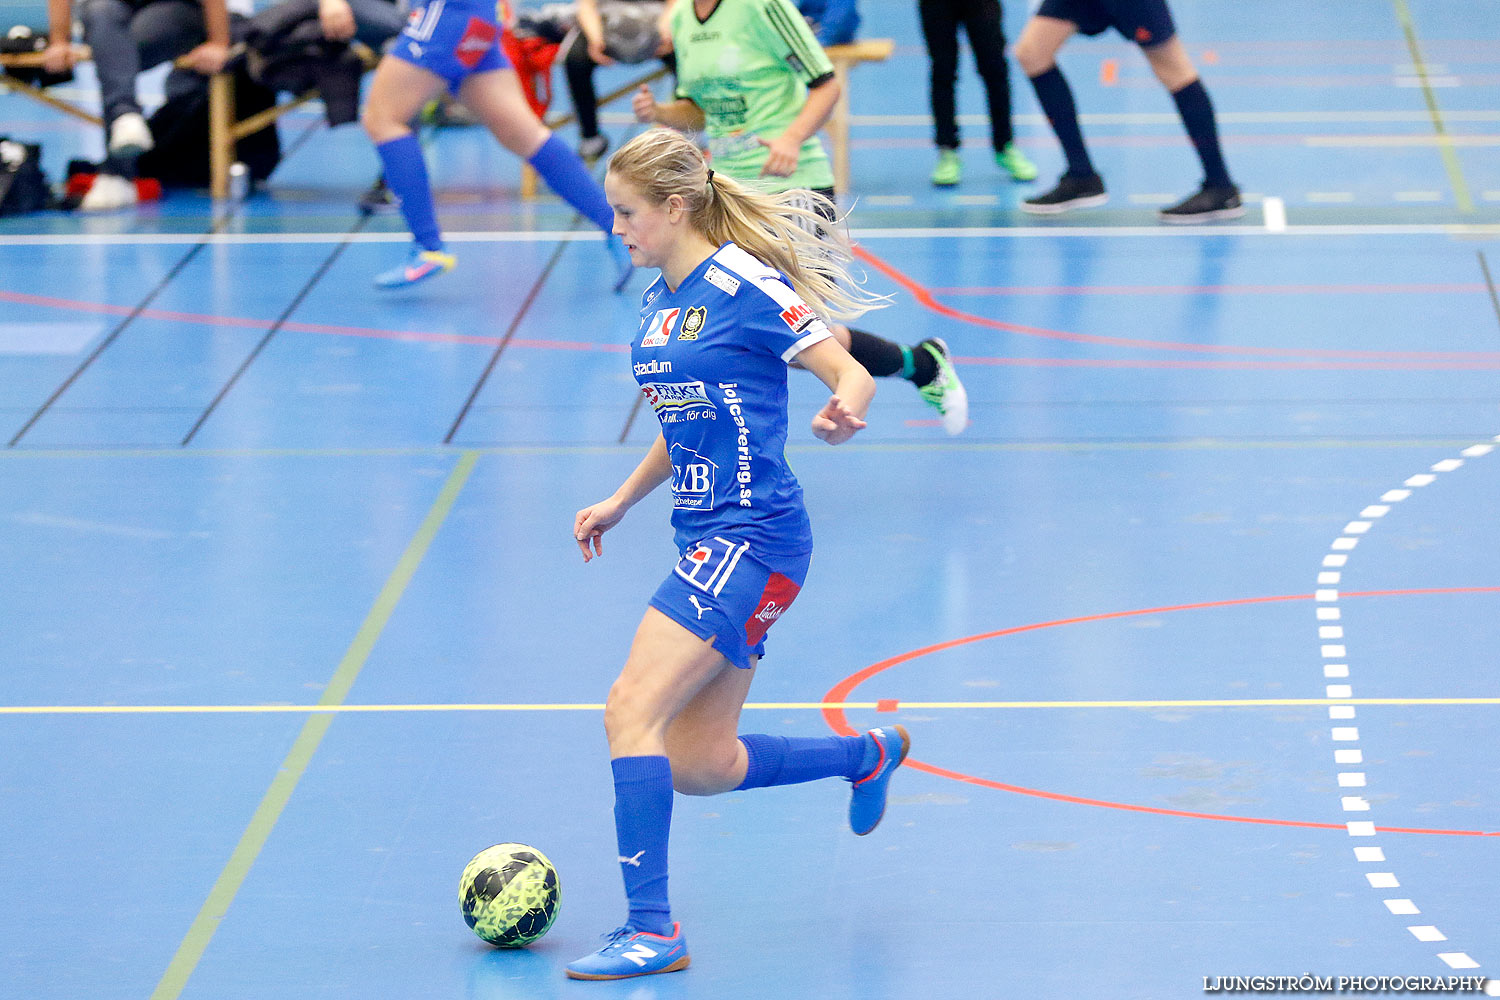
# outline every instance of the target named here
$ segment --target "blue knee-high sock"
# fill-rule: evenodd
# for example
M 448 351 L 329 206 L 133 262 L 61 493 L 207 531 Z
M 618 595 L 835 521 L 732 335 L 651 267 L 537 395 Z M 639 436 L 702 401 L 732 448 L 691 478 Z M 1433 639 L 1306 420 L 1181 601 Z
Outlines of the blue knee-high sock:
M 841 776 L 852 780 L 870 771 L 878 758 L 879 749 L 868 735 L 798 738 L 748 734 L 737 737 L 746 748 L 748 759 L 747 774 L 736 790 L 799 783 L 828 777 Z
M 670 936 L 672 925 L 668 896 L 668 845 L 673 796 L 670 762 L 664 755 L 615 758 L 612 763 L 616 796 L 615 811 L 619 857 L 629 908 L 628 923 L 637 929 Z
M 553 133 L 529 160 L 530 164 L 555 192 L 607 234 L 613 226 L 613 213 L 600 186 L 594 179 L 576 153 Z
M 1085 147 L 1070 86 L 1056 65 L 1048 70 L 1030 79 L 1038 100 L 1062 147 L 1068 164 L 1067 174 L 1075 176 L 1091 176 L 1096 172 Z
M 417 244 L 425 250 L 443 250 L 443 243 L 435 212 L 424 156 L 418 137 L 414 133 L 376 145 L 376 149 L 382 161 L 387 186 L 397 198 L 404 218 Z
M 1212 187 L 1228 187 L 1232 185 L 1223 157 L 1217 130 L 1213 104 L 1200 79 L 1196 80 L 1172 94 L 1189 137 L 1197 151 L 1205 172 L 1205 183 Z

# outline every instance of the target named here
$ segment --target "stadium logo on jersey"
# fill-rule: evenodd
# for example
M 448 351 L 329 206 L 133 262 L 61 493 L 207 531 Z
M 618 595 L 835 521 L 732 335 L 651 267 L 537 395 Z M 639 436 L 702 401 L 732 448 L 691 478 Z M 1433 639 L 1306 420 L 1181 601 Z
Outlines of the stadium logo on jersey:
M 657 310 L 652 318 L 644 324 L 646 332 L 640 346 L 644 348 L 650 348 L 659 347 L 667 344 L 673 332 L 677 319 L 681 312 L 680 308 Z
M 640 388 L 661 422 L 666 423 L 684 422 L 699 419 L 716 419 L 717 411 L 712 402 L 706 394 L 704 384 L 700 382 L 668 383 L 655 382 L 642 384 Z
M 753 647 L 762 641 L 769 628 L 791 605 L 800 591 L 800 586 L 789 578 L 779 573 L 772 573 L 769 578 L 754 612 L 744 625 L 748 645 Z
M 715 265 L 710 265 L 705 274 L 705 280 L 719 288 L 730 296 L 734 296 L 740 286 L 740 280 L 724 271 Z
M 653 360 L 645 363 L 634 363 L 633 368 L 634 374 L 638 376 L 660 374 L 670 374 L 673 369 L 671 361 Z
M 708 509 L 712 507 L 717 465 L 691 449 L 681 445 L 673 445 L 668 455 L 673 469 L 672 484 L 674 507 L 685 508 Z
M 811 308 L 804 303 L 798 302 L 789 306 L 781 312 L 780 316 L 789 328 L 796 332 L 800 332 L 812 322 L 815 316 Z
M 487 52 L 494 46 L 498 33 L 496 25 L 478 17 L 471 17 L 462 36 L 455 47 L 454 56 L 459 63 L 469 69 L 475 68 Z
M 690 307 L 684 317 L 681 331 L 678 337 L 679 341 L 691 341 L 697 339 L 699 333 L 706 324 L 706 307 Z

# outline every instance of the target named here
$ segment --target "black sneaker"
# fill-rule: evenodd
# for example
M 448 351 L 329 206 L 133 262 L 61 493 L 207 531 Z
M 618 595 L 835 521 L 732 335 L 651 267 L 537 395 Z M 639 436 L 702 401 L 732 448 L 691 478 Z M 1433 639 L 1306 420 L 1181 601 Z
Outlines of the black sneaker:
M 609 140 L 604 135 L 601 134 L 581 139 L 578 146 L 578 153 L 581 159 L 591 163 L 599 159 L 607 150 L 609 146 Z
M 1080 176 L 1064 174 L 1053 189 L 1042 194 L 1024 200 L 1019 207 L 1030 214 L 1047 215 L 1059 214 L 1074 209 L 1100 206 L 1106 203 L 1107 197 L 1101 176 L 1095 174 Z
M 1204 185 L 1199 191 L 1177 204 L 1159 211 L 1158 218 L 1164 223 L 1183 224 L 1239 218 L 1246 213 L 1237 186 L 1212 186 Z

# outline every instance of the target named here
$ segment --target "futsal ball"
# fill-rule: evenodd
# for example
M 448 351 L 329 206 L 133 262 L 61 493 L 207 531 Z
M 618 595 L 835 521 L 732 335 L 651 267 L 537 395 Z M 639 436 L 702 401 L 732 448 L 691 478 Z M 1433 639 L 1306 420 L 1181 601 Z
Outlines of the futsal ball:
M 464 919 L 475 934 L 492 945 L 505 948 L 524 947 L 544 936 L 555 918 L 560 900 L 560 882 L 556 869 L 541 851 L 524 844 L 504 843 L 487 848 L 476 855 L 465 868 L 459 885 L 459 900 Z

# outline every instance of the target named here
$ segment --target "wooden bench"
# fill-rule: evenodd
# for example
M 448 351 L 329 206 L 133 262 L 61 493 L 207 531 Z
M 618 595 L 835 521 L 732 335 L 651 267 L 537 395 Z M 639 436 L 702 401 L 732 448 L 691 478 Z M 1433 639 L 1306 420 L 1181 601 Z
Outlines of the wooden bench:
M 214 198 L 223 199 L 229 196 L 229 172 L 235 158 L 235 147 L 238 141 L 271 126 L 280 117 L 319 97 L 315 89 L 296 96 L 291 100 L 240 120 L 235 119 L 235 83 L 233 73 L 218 73 L 209 77 L 209 132 L 210 190 Z M 42 66 L 42 53 L 0 55 L 0 85 L 94 126 L 102 127 L 102 119 L 73 104 L 54 97 L 41 88 L 17 79 L 6 71 L 15 68 L 33 68 Z M 350 45 L 367 67 L 373 67 L 378 57 L 371 49 L 357 42 Z M 74 46 L 76 61 L 86 61 L 92 57 L 87 46 Z M 243 53 L 243 46 L 231 48 L 231 58 Z
M 894 41 L 890 39 L 863 39 L 846 44 L 826 47 L 825 51 L 833 65 L 835 77 L 840 87 L 839 97 L 830 117 L 827 128 L 832 147 L 832 165 L 836 190 L 841 194 L 850 193 L 850 163 L 849 148 L 850 136 L 849 71 L 853 66 L 866 62 L 881 62 L 889 59 L 894 50 Z

